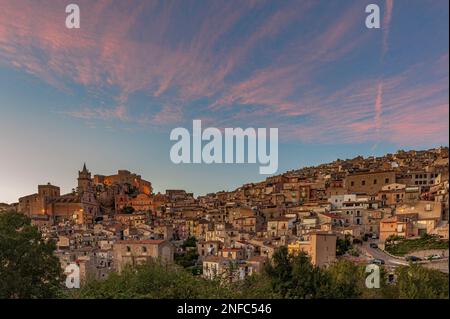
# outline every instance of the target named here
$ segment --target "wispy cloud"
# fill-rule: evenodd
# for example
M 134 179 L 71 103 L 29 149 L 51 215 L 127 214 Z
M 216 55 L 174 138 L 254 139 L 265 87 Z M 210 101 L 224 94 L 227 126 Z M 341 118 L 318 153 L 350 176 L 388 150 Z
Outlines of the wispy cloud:
M 389 43 L 388 45 L 390 26 L 392 18 L 393 8 L 394 4 L 394 0 L 386 0 L 385 4 L 385 8 L 383 22 L 383 35 L 382 54 L 382 58 L 386 54 L 389 48 Z
M 79 110 L 65 112 L 65 114 L 69 115 L 73 117 L 85 120 L 91 120 L 95 119 L 106 120 L 113 120 L 128 121 L 129 119 L 127 115 L 127 109 L 123 106 L 119 106 L 114 108 L 95 108 L 83 107 Z
M 384 15 L 383 22 L 382 47 L 381 54 L 381 62 L 383 65 L 385 56 L 387 54 L 389 47 L 389 42 L 388 44 L 390 27 L 392 17 L 394 0 L 386 0 L 385 5 Z M 382 119 L 383 97 L 383 75 L 381 75 L 381 79 L 378 81 L 377 88 L 377 93 L 374 105 L 375 110 L 375 114 L 374 118 L 376 133 L 376 143 L 372 147 L 372 149 L 376 149 L 380 140 L 380 132 L 382 125 Z
M 60 111 L 75 118 L 86 121 L 120 121 L 130 125 L 159 127 L 179 125 L 199 117 L 216 126 L 259 125 L 280 127 L 281 138 L 309 142 L 336 143 L 372 142 L 415 143 L 427 139 L 444 142 L 449 138 L 438 131 L 449 124 L 443 117 L 448 110 L 448 74 L 442 72 L 442 65 L 448 64 L 448 49 L 438 61 L 433 54 L 423 65 L 389 69 L 385 58 L 394 42 L 391 37 L 394 15 L 394 0 L 386 0 L 381 37 L 363 28 L 364 6 L 360 3 L 336 3 L 312 1 L 210 1 L 134 1 L 132 7 L 122 1 L 106 0 L 93 1 L 80 0 L 82 22 L 80 30 L 68 30 L 63 27 L 65 1 L 18 1 L 0 0 L 3 13 L 0 22 L 0 65 L 20 69 L 69 94 L 77 94 L 80 87 L 84 94 L 79 108 Z M 142 95 L 149 98 L 144 107 L 136 107 L 133 101 Z M 427 129 L 411 130 L 411 124 L 420 125 L 421 117 Z M 376 64 L 379 70 L 374 71 L 370 64 Z M 425 110 L 433 110 L 434 114 L 424 114 Z M 379 56 L 372 55 L 375 49 Z
M 378 137 L 380 132 L 380 131 L 382 123 L 381 122 L 382 108 L 383 88 L 383 84 L 379 82 L 377 89 L 377 93 L 375 101 L 375 123 L 376 133 Z

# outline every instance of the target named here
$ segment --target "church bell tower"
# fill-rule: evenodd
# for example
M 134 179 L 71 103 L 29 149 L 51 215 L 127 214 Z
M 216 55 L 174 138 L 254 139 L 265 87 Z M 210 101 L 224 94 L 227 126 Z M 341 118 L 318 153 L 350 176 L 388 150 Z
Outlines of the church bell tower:
M 82 171 L 79 171 L 78 174 L 78 191 L 80 192 L 84 192 L 88 191 L 91 187 L 92 186 L 92 182 L 91 173 L 87 170 L 86 165 L 85 163 L 84 163 Z

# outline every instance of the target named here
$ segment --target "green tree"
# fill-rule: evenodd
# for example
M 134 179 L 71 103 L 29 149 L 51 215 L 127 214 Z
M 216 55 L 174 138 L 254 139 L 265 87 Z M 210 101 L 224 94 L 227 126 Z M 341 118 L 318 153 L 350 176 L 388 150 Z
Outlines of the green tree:
M 74 298 L 114 299 L 131 298 L 140 299 L 187 299 L 210 298 L 231 298 L 236 296 L 230 286 L 223 285 L 219 280 L 207 280 L 200 277 L 195 277 L 184 269 L 176 265 L 163 263 L 156 261 L 132 267 L 127 267 L 120 273 L 111 273 L 106 280 L 98 281 L 99 280 L 89 281 L 79 290 L 74 292 Z
M 175 263 L 185 268 L 191 267 L 196 265 L 199 256 L 196 250 L 194 249 L 189 249 L 184 252 L 185 253 L 175 254 L 174 260 L 175 258 Z
M 61 292 L 63 275 L 58 258 L 53 254 L 56 247 L 54 241 L 45 241 L 36 227 L 31 225 L 31 220 L 26 216 L 22 214 L 14 212 L 8 212 L 0 215 L 0 298 L 56 298 Z
M 265 271 L 268 277 L 274 293 L 284 298 L 308 299 L 315 298 L 323 298 L 327 296 L 329 289 L 329 279 L 326 273 L 319 268 L 312 265 L 310 259 L 305 252 L 301 252 L 295 256 L 290 256 L 286 247 L 281 247 L 274 253 L 272 262 L 267 264 Z
M 272 288 L 271 284 L 270 279 L 267 274 L 263 272 L 263 273 L 252 274 L 252 275 L 247 277 L 242 281 L 237 283 L 236 288 L 240 293 L 239 298 L 248 299 L 262 299 L 281 298 L 281 296 L 275 292 Z
M 312 265 L 310 258 L 306 253 L 302 252 L 292 258 L 292 269 L 293 287 L 288 297 L 299 299 L 308 299 L 325 298 L 329 293 L 329 276 L 319 268 Z
M 381 298 L 387 295 L 386 282 L 382 279 L 381 289 L 369 289 L 365 287 L 365 277 L 366 279 L 365 267 L 359 266 L 348 260 L 341 260 L 334 263 L 327 267 L 320 268 L 313 265 L 308 255 L 302 252 L 296 256 L 290 256 L 286 248 L 281 246 L 274 254 L 273 261 L 266 266 L 264 274 L 260 275 L 258 285 L 265 288 L 259 295 L 267 294 L 267 298 L 273 296 L 284 298 L 315 299 L 318 298 L 338 298 L 342 299 L 367 297 L 368 298 Z M 267 284 L 262 281 L 268 281 L 271 290 L 266 289 Z M 386 275 L 382 271 L 382 277 Z
M 330 297 L 338 299 L 351 299 L 358 298 L 361 294 L 365 280 L 365 276 L 364 276 L 361 268 L 356 265 L 352 262 L 347 260 L 341 260 L 331 265 L 325 270 L 328 276 L 330 288 L 328 292 Z
M 197 240 L 196 239 L 194 236 L 190 236 L 192 237 L 188 237 L 184 242 L 182 246 L 183 248 L 190 247 L 196 247 Z
M 359 289 L 361 293 L 360 298 L 363 299 L 396 299 L 397 295 L 395 284 L 389 282 L 388 277 L 393 273 L 388 273 L 385 267 L 381 266 L 380 269 L 380 288 L 367 288 L 365 283 L 368 273 L 365 272 L 366 266 L 360 266 L 357 274 L 353 274 L 361 278 L 360 281 L 360 289 Z
M 265 273 L 267 274 L 271 284 L 272 289 L 283 298 L 288 296 L 289 292 L 292 288 L 293 283 L 292 278 L 292 271 L 291 258 L 289 255 L 287 247 L 282 246 L 273 253 L 272 261 L 266 264 L 265 269 Z
M 431 299 L 442 298 L 449 299 L 449 280 L 448 275 L 436 270 L 426 268 L 418 264 L 412 264 L 409 266 L 402 266 L 396 269 L 397 278 L 396 289 L 398 298 L 405 299 Z
M 352 243 L 349 236 L 346 235 L 344 239 L 338 238 L 337 237 L 336 244 L 336 255 L 339 256 L 343 255 L 352 248 Z

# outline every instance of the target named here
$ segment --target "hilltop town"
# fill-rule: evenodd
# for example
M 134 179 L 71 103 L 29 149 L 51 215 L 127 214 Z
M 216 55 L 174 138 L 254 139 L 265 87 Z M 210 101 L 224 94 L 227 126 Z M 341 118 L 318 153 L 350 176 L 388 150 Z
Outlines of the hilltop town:
M 59 186 L 49 184 L 37 185 L 37 193 L 21 197 L 15 205 L 0 204 L 0 211 L 13 210 L 27 215 L 46 238 L 55 240 L 62 269 L 74 263 L 80 266 L 82 280 L 107 278 L 111 272 L 119 272 L 128 264 L 136 265 L 154 259 L 172 262 L 183 259 L 188 261 L 186 266 L 197 270 L 199 275 L 211 279 L 229 272 L 233 264 L 234 274 L 231 280 L 240 280 L 263 269 L 278 247 L 286 246 L 290 254 L 307 253 L 313 265 L 321 267 L 331 264 L 340 258 L 346 258 L 358 263 L 378 263 L 394 268 L 413 258 L 427 266 L 448 272 L 449 161 L 447 146 L 423 151 L 400 151 L 380 157 L 355 158 L 287 172 L 281 175 L 269 177 L 262 182 L 245 184 L 233 191 L 212 193 L 197 197 L 184 190 L 168 190 L 164 193 L 154 193 L 151 182 L 126 170 L 119 170 L 114 176 L 92 175 L 85 164 L 78 173 L 77 187 L 70 193 L 61 195 Z M 438 250 L 427 247 L 395 256 L 392 244 L 426 236 L 448 243 L 445 249 Z

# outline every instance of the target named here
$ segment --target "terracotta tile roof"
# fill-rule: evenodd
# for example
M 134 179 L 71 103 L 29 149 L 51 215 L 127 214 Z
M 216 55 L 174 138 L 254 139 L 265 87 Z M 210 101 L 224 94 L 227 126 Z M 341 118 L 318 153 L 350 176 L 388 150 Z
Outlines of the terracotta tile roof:
M 121 240 L 116 242 L 118 244 L 150 244 L 157 245 L 161 244 L 165 242 L 165 240 Z
M 341 217 L 338 215 L 330 213 L 319 213 L 319 214 L 330 218 L 339 219 L 343 219 L 345 218 Z

